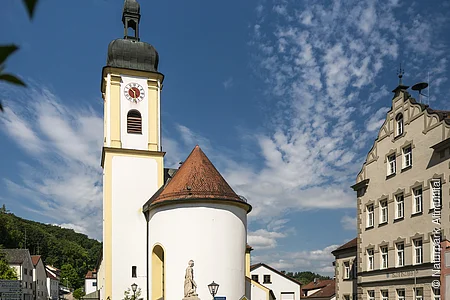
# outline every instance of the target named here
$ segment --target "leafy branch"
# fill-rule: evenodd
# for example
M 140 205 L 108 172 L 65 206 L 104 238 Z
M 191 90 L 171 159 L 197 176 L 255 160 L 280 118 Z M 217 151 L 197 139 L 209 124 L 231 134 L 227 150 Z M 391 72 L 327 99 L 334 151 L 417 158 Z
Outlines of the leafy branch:
M 11 45 L 6 45 L 0 46 L 0 81 L 5 81 L 9 83 L 14 84 L 21 86 L 26 86 L 26 84 L 21 80 L 14 75 L 6 73 L 4 73 L 5 65 L 6 60 L 15 52 L 20 48 L 13 44 L 9 44 Z M 38 0 L 22 0 L 27 10 L 30 19 L 32 19 Z M 3 107 L 0 101 L 0 111 L 3 111 Z

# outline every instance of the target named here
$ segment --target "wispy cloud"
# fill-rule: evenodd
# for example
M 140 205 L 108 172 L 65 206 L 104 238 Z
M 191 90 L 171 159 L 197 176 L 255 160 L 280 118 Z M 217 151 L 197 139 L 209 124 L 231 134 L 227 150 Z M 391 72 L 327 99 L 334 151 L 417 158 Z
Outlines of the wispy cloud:
M 343 218 L 342 216 L 341 222 L 343 229 L 347 230 L 351 230 L 355 231 L 357 227 L 356 228 L 357 222 L 356 224 L 357 220 L 356 217 L 351 217 L 347 215 L 346 214 Z
M 101 238 L 101 219 L 102 198 L 100 156 L 101 154 L 103 119 L 90 107 L 81 108 L 62 105 L 59 99 L 50 91 L 44 88 L 29 87 L 26 92 L 12 87 L 2 85 L 2 95 L 9 95 L 11 88 L 15 90 L 14 102 L 7 96 L 5 100 L 6 107 L 5 112 L 0 119 L 1 127 L 20 147 L 26 151 L 34 164 L 19 162 L 19 174 L 21 179 L 16 182 L 7 178 L 3 178 L 12 200 L 21 205 L 23 209 L 43 216 L 55 223 L 68 227 L 75 228 L 96 238 Z
M 252 256 L 251 261 L 252 264 L 263 262 L 278 270 L 292 271 L 295 272 L 301 270 L 307 270 L 332 277 L 334 274 L 334 268 L 332 265 L 332 261 L 334 261 L 334 256 L 330 253 L 340 245 L 331 245 L 322 249 L 298 251 L 297 252 L 277 251 L 272 252 L 269 254 L 258 255 Z
M 234 83 L 233 81 L 233 77 L 230 77 L 227 79 L 222 83 L 224 87 L 226 90 L 232 87 Z

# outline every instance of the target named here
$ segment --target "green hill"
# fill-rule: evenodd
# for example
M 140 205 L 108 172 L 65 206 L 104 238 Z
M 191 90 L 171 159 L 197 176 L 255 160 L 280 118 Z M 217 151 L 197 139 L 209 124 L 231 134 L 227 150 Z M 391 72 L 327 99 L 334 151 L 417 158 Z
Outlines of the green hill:
M 89 238 L 83 234 L 77 233 L 73 230 L 23 219 L 7 211 L 4 205 L 0 210 L 0 245 L 4 248 L 16 248 L 29 249 L 31 255 L 41 255 L 45 263 L 61 269 L 61 277 L 67 278 L 65 280 L 61 279 L 63 285 L 67 282 L 69 286 L 76 289 L 84 285 L 84 278 L 88 270 L 94 269 L 102 247 L 101 242 Z
M 305 285 L 311 282 L 316 278 L 320 280 L 327 280 L 332 278 L 328 276 L 323 276 L 319 274 L 312 272 L 308 271 L 298 272 L 290 272 L 280 271 L 284 274 L 299 281 L 304 285 Z

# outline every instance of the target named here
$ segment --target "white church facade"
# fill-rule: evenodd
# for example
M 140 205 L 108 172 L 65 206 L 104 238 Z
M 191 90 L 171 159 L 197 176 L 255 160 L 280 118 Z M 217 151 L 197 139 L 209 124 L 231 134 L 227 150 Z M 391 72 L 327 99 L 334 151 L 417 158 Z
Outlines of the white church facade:
M 99 300 L 118 300 L 124 298 L 124 292 L 136 283 L 140 300 L 188 300 L 207 299 L 211 297 L 208 285 L 213 282 L 220 284 L 216 296 L 232 300 L 251 299 L 251 292 L 248 288 L 250 258 L 247 243 L 247 215 L 253 207 L 244 199 L 237 195 L 220 174 L 198 145 L 177 170 L 164 168 L 164 154 L 161 145 L 161 93 L 164 77 L 158 70 L 159 56 L 155 48 L 139 39 L 140 5 L 134 0 L 125 0 L 122 19 L 125 31 L 124 38 L 112 41 L 108 48 L 107 65 L 103 68 L 101 87 L 104 104 L 104 141 L 101 164 L 103 169 L 103 250 L 97 273 L 97 287 L 99 291 Z

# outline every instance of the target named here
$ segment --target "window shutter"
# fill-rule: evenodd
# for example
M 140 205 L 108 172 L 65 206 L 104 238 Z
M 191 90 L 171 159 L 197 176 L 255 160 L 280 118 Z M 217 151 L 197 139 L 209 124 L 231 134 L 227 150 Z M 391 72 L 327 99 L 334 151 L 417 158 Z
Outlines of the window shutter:
M 142 118 L 140 112 L 136 110 L 132 110 L 128 112 L 127 119 L 127 133 L 138 134 L 142 134 Z

